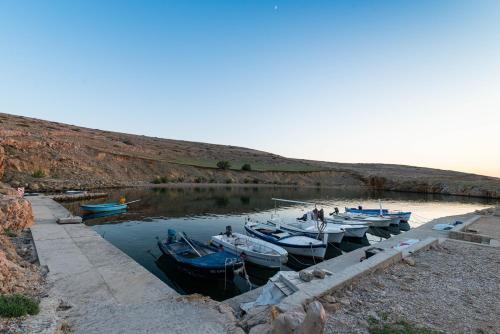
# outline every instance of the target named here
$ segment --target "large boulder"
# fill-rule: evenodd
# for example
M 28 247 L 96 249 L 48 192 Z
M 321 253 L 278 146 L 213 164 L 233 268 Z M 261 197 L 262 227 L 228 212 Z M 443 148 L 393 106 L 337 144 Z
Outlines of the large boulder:
M 272 322 L 272 334 L 321 334 L 323 333 L 326 320 L 326 313 L 321 303 L 317 301 L 313 301 L 306 306 L 305 310 L 306 312 L 292 310 L 281 314 Z
M 34 219 L 31 204 L 26 200 L 22 198 L 16 196 L 10 195 L 0 195 L 0 231 L 7 229 L 18 231 L 29 227 L 33 225 Z

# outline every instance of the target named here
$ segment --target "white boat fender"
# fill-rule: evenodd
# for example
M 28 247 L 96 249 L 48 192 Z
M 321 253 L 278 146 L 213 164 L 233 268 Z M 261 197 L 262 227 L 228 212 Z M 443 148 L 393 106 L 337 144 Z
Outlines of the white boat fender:
M 401 250 L 405 248 L 409 247 L 419 242 L 421 240 L 417 239 L 407 239 L 405 240 L 400 242 L 396 245 L 391 248 L 398 250 Z
M 437 224 L 433 226 L 433 229 L 436 230 L 441 231 L 450 230 L 455 226 L 451 224 Z

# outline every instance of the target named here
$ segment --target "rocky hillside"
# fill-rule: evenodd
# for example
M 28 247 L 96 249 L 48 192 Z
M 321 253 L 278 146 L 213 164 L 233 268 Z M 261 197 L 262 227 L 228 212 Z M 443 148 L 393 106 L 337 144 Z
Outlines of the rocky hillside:
M 380 189 L 492 197 L 500 197 L 500 179 L 456 172 L 406 166 L 377 164 L 349 164 L 292 159 L 265 152 L 240 147 L 191 142 L 133 135 L 85 128 L 64 124 L 5 114 L 0 114 L 0 171 L 4 169 L 4 181 L 14 186 L 24 186 L 32 190 L 56 190 L 72 188 L 91 188 L 135 185 L 149 183 L 156 179 L 160 182 L 201 183 L 289 184 L 308 186 L 365 186 Z M 217 169 L 217 161 L 230 161 L 231 168 L 225 170 Z M 241 171 L 243 164 L 250 164 L 251 171 Z

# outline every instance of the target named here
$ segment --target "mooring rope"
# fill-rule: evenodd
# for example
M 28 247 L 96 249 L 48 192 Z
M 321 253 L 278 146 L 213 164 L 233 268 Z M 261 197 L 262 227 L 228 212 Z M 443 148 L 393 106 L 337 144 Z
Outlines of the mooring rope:
M 294 259 L 295 261 L 304 266 L 308 267 L 312 265 L 311 263 L 305 263 L 301 261 L 296 257 L 291 254 L 288 254 L 290 258 Z
M 338 247 L 335 246 L 332 242 L 328 242 L 328 245 L 342 252 L 342 249 Z
M 314 263 L 315 265 L 316 263 L 314 254 L 313 247 L 312 243 L 310 243 L 311 253 Z

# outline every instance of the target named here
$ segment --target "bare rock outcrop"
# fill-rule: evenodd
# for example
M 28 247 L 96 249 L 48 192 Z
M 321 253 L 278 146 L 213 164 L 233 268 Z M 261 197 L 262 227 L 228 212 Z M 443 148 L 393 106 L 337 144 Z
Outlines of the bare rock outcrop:
M 31 205 L 27 200 L 11 195 L 0 195 L 0 230 L 8 229 L 17 231 L 22 230 L 29 227 L 33 225 L 34 219 L 32 210 Z
M 4 163 L 6 159 L 5 158 L 5 152 L 3 147 L 1 145 L 0 147 L 0 180 L 2 180 L 5 168 Z
M 32 282 L 39 282 L 41 279 L 39 272 L 34 265 L 22 259 L 17 253 L 15 248 L 8 236 L 0 235 L 0 294 L 15 293 L 23 293 L 28 292 L 39 284 Z

